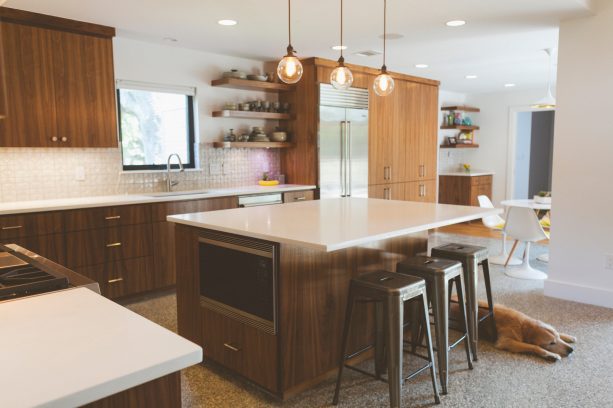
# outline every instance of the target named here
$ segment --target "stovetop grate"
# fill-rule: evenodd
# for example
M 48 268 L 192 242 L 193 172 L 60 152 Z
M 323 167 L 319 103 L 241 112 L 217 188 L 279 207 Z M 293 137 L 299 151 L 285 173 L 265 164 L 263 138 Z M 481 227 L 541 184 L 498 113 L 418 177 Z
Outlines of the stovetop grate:
M 32 294 L 67 288 L 69 283 L 67 276 L 61 276 L 50 273 L 31 265 L 19 265 L 0 269 L 0 300 L 20 297 Z

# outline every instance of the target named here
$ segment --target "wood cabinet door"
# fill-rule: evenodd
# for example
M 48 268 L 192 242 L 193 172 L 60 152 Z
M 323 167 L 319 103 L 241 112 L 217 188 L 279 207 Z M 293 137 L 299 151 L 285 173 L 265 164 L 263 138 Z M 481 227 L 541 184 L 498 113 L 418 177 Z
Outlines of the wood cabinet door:
M 438 135 L 437 131 L 438 109 L 438 88 L 430 85 L 411 83 L 407 95 L 407 121 L 409 141 L 406 146 L 407 152 L 406 170 L 407 174 L 407 181 L 427 180 L 435 178 L 437 174 L 437 145 Z
M 406 200 L 411 201 L 425 202 L 434 203 L 436 202 L 436 180 L 424 180 L 421 181 L 405 183 L 405 192 Z
M 10 102 L 7 106 L 7 118 L 0 121 L 0 146 L 7 147 L 46 147 L 58 145 L 52 140 L 57 137 L 57 130 L 55 104 L 52 36 L 54 32 L 50 30 L 10 23 L 0 23 L 2 44 L 4 53 L 6 96 Z
M 373 185 L 369 186 L 369 198 L 374 198 L 390 200 L 405 200 L 405 183 L 396 183 L 392 184 Z
M 61 147 L 116 147 L 118 143 L 112 46 L 112 39 L 76 34 L 67 32 L 55 31 L 53 34 L 55 93 L 57 120 L 57 131 Z

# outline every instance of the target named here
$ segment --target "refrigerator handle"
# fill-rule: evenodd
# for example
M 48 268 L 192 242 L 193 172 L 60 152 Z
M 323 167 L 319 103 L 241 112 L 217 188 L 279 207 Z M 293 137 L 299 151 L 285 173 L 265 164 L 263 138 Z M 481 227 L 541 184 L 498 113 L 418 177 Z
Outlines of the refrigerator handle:
M 348 180 L 347 185 L 347 196 L 351 197 L 352 193 L 352 171 L 351 166 L 353 158 L 351 148 L 351 122 L 346 120 L 346 154 L 347 152 L 346 159 L 346 172 Z
M 341 197 L 345 197 L 347 193 L 346 172 L 346 122 L 341 120 L 340 124 L 340 128 L 341 132 L 340 137 L 341 150 L 340 167 L 341 193 Z

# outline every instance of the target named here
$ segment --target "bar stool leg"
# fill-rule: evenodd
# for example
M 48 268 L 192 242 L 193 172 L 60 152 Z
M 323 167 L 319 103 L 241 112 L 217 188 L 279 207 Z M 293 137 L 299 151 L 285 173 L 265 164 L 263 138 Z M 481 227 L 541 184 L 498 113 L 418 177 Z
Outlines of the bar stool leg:
M 456 284 L 456 291 L 458 299 L 458 303 L 460 308 L 461 316 L 464 326 L 465 336 L 464 342 L 467 360 L 469 369 L 473 369 L 471 354 L 471 337 L 470 332 L 468 329 L 467 321 L 466 308 L 464 298 L 464 288 L 463 275 L 461 274 L 455 278 Z
M 401 394 L 403 378 L 402 377 L 402 349 L 403 333 L 402 329 L 403 325 L 403 303 L 399 296 L 389 296 L 386 301 L 385 314 L 387 317 L 386 321 L 387 343 L 387 356 L 388 376 L 390 400 L 390 407 L 395 408 L 400 408 L 401 404 Z
M 384 305 L 380 302 L 376 302 L 375 305 L 375 372 L 376 378 L 380 380 L 382 373 L 386 370 L 385 353 L 384 311 Z
M 475 258 L 474 262 L 463 264 L 463 270 L 465 286 L 467 317 L 468 326 L 471 336 L 471 341 L 472 345 L 471 349 L 474 361 L 478 361 L 478 343 L 478 300 L 477 296 L 478 286 L 478 262 Z
M 492 296 L 490 278 L 489 262 L 488 259 L 485 259 L 482 264 L 483 268 L 484 281 L 485 285 L 488 304 L 488 310 L 490 314 L 489 318 L 492 331 L 494 338 L 494 342 L 498 341 L 497 340 L 497 332 L 495 320 L 494 307 Z
M 448 334 L 448 299 L 447 295 L 448 287 L 448 282 L 443 275 L 436 278 L 436 280 L 432 288 L 432 293 L 427 294 L 434 297 L 429 299 L 432 304 L 435 324 L 436 343 L 437 347 L 438 367 L 440 378 L 442 394 L 447 394 L 448 376 L 448 353 L 449 347 Z
M 425 329 L 426 335 L 428 355 L 429 360 L 431 365 L 430 369 L 433 388 L 435 399 L 436 404 L 440 404 L 440 397 L 438 387 L 436 380 L 436 370 L 434 362 L 433 354 L 432 341 L 429 321 L 429 317 L 428 300 L 427 295 L 424 291 L 422 298 L 424 307 L 423 320 L 423 325 Z
M 350 286 L 348 298 L 347 303 L 345 319 L 342 338 L 339 368 L 334 396 L 333 399 L 333 405 L 338 405 L 339 396 L 341 380 L 342 375 L 345 362 L 345 358 L 348 340 L 350 326 L 352 318 L 354 302 L 354 296 L 352 288 Z

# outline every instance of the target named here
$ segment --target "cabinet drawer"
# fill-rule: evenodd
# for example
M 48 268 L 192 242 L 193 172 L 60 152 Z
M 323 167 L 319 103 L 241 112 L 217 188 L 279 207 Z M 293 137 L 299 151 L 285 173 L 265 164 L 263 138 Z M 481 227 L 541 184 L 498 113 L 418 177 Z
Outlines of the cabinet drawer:
M 314 190 L 304 190 L 306 191 L 287 192 L 283 194 L 283 202 L 286 203 L 314 200 Z
M 62 265 L 65 265 L 65 246 L 63 234 L 52 234 L 48 235 L 45 235 L 13 238 L 2 243 L 14 243 L 53 261 Z
M 0 238 L 3 243 L 7 239 L 18 237 L 34 236 L 58 233 L 63 233 L 63 226 L 61 213 L 57 212 L 51 212 L 47 213 L 39 213 L 12 215 L 0 216 Z
M 155 289 L 153 277 L 153 261 L 151 256 L 131 259 L 111 261 L 98 265 L 77 269 L 78 272 L 98 282 L 103 295 L 110 298 L 116 298 Z
M 182 201 L 170 202 L 155 204 L 153 206 L 152 214 L 154 222 L 159 221 L 166 221 L 167 215 L 181 214 L 197 212 L 211 211 L 234 208 L 238 208 L 238 202 L 237 197 L 222 197 L 220 198 L 214 198 L 198 200 Z
M 202 332 L 204 355 L 205 359 L 209 358 L 238 373 L 272 392 L 278 392 L 277 365 L 277 337 L 237 321 L 205 308 L 202 308 Z
M 66 211 L 64 214 L 65 231 L 75 231 L 116 226 L 141 224 L 150 222 L 151 218 L 150 211 L 150 205 L 128 205 L 124 206 L 105 207 Z
M 492 184 L 492 179 L 494 178 L 490 175 L 486 175 L 488 176 L 480 176 L 470 177 L 471 181 L 471 185 L 475 185 Z
M 374 198 L 390 200 L 405 200 L 405 183 L 395 183 L 393 184 L 369 185 L 368 188 L 368 194 L 369 198 Z
M 140 257 L 151 255 L 151 224 L 138 225 L 107 228 L 70 232 L 66 234 L 66 259 L 68 268 L 74 268 L 105 263 L 109 261 Z

